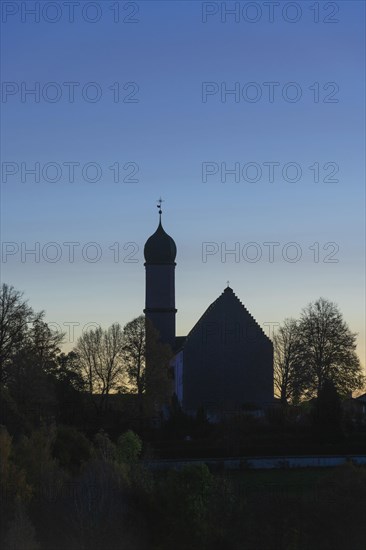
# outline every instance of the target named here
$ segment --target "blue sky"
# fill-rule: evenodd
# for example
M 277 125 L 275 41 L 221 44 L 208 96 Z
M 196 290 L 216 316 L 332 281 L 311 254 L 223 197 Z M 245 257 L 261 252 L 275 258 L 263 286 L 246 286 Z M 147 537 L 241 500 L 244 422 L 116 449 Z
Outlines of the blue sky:
M 365 297 L 364 84 L 364 2 L 296 2 L 288 9 L 283 1 L 275 9 L 272 23 L 264 2 L 239 2 L 240 14 L 224 17 L 221 6 L 231 9 L 236 2 L 104 2 L 78 2 L 72 24 L 65 3 L 40 2 L 39 22 L 22 10 L 21 2 L 4 2 L 2 32 L 2 242 L 2 280 L 24 291 L 34 309 L 45 309 L 47 320 L 67 330 L 67 323 L 77 323 L 74 336 L 68 338 L 67 350 L 86 323 L 125 323 L 141 313 L 144 306 L 143 244 L 157 226 L 156 198 L 163 196 L 163 221 L 166 231 L 174 237 L 178 250 L 176 274 L 177 332 L 185 335 L 207 307 L 222 291 L 227 281 L 260 324 L 282 322 L 285 317 L 297 316 L 307 303 L 323 296 L 337 302 L 352 330 L 359 333 L 358 353 L 365 365 Z M 203 259 L 202 252 L 209 241 L 218 252 Z M 24 250 L 40 246 L 39 262 Z M 39 162 L 39 181 L 25 170 L 33 167 Z M 201 178 L 204 162 L 217 173 Z M 24 90 L 39 86 L 39 102 Z M 70 242 L 75 242 L 74 262 L 69 261 Z M 269 261 L 269 242 L 275 242 L 273 262 Z M 224 175 L 224 168 L 239 170 L 236 182 L 233 174 Z M 215 93 L 202 98 L 206 82 Z M 269 163 L 274 163 L 274 181 L 269 181 Z M 236 248 L 240 256 L 225 255 L 225 250 Z M 254 250 L 262 252 L 257 262 L 250 261 Z M 120 168 L 119 181 L 113 182 L 117 162 Z M 113 17 L 118 3 L 120 22 L 113 22 Z M 273 83 L 274 97 L 270 102 L 268 83 Z M 218 10 L 203 23 L 203 13 Z M 311 8 L 319 5 L 319 23 Z M 70 178 L 70 163 L 74 163 L 75 179 Z M 235 88 L 239 94 L 220 95 Z M 74 101 L 68 95 L 73 81 Z M 100 100 L 92 102 L 95 93 L 101 94 Z M 94 24 L 84 18 L 98 18 Z M 289 260 L 300 254 L 297 263 Z

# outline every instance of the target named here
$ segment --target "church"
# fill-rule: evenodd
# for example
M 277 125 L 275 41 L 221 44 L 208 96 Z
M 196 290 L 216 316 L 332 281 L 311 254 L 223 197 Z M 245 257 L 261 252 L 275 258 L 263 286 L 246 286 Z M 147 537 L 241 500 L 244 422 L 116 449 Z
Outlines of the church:
M 166 233 L 162 225 L 161 201 L 159 205 L 159 223 L 156 231 L 145 243 L 144 251 L 146 276 L 145 315 L 159 332 L 161 341 L 170 345 L 174 354 L 171 364 L 174 377 L 174 391 L 184 412 L 192 414 L 203 408 L 210 417 L 218 417 L 224 413 L 248 410 L 262 411 L 273 403 L 274 398 L 273 385 L 273 346 L 271 341 L 229 286 L 225 288 L 219 297 L 211 303 L 187 336 L 176 336 L 175 275 L 177 248 L 173 238 Z

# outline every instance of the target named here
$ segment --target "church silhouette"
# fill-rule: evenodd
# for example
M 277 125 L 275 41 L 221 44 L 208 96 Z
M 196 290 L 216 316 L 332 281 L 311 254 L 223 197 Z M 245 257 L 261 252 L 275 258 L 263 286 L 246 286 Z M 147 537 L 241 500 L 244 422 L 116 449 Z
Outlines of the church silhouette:
M 162 342 L 170 345 L 174 354 L 171 364 L 174 375 L 174 391 L 183 410 L 190 415 L 203 408 L 209 416 L 215 416 L 232 411 L 248 410 L 261 411 L 274 402 L 273 385 L 273 346 L 271 341 L 228 285 L 222 293 L 206 310 L 187 336 L 176 336 L 175 274 L 177 247 L 172 237 L 166 233 L 162 225 L 161 201 L 159 201 L 159 223 L 156 231 L 146 242 L 144 249 L 146 276 L 146 296 L 144 313 L 158 331 Z

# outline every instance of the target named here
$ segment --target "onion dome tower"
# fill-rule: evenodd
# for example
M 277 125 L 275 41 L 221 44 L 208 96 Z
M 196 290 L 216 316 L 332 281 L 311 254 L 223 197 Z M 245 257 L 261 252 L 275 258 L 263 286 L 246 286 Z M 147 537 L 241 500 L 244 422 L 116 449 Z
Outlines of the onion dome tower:
M 164 230 L 161 222 L 162 212 L 161 205 L 163 200 L 160 199 L 157 206 L 159 210 L 159 224 L 157 229 L 153 235 L 148 238 L 145 245 L 144 250 L 146 277 L 145 315 L 152 323 L 159 333 L 161 342 L 169 344 L 174 348 L 175 340 L 175 318 L 176 314 L 175 303 L 175 260 L 177 251 L 175 242 Z

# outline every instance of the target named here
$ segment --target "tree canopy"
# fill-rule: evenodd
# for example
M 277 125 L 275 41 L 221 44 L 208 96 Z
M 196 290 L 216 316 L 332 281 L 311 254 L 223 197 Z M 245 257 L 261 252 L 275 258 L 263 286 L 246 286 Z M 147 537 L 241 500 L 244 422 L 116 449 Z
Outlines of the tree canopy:
M 317 301 L 310 303 L 303 309 L 299 321 L 291 320 L 286 320 L 280 328 L 274 338 L 275 374 L 275 386 L 282 400 L 293 402 L 300 398 L 307 399 L 319 396 L 325 383 L 331 382 L 338 394 L 343 397 L 349 396 L 354 391 L 361 389 L 365 382 L 359 359 L 356 353 L 356 334 L 352 333 L 344 319 L 337 305 L 330 301 L 320 297 Z

